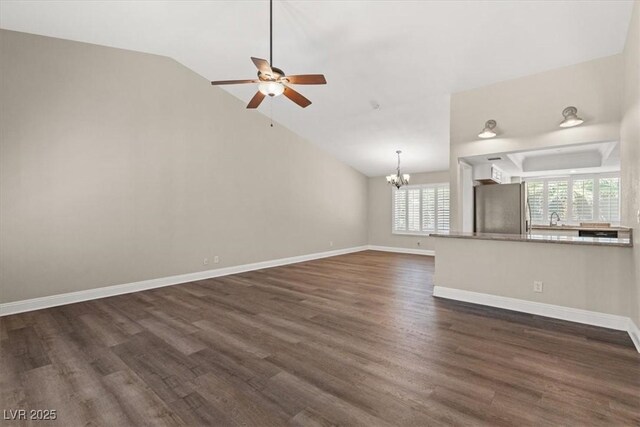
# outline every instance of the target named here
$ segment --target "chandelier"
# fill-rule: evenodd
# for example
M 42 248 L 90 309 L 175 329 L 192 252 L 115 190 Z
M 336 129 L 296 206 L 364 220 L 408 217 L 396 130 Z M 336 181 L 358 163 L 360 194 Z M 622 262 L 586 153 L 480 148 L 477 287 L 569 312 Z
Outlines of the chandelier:
M 386 176 L 387 182 L 392 185 L 399 189 L 401 186 L 409 184 L 410 174 L 401 174 L 400 169 L 400 158 L 401 150 L 396 151 L 398 159 L 397 173 Z

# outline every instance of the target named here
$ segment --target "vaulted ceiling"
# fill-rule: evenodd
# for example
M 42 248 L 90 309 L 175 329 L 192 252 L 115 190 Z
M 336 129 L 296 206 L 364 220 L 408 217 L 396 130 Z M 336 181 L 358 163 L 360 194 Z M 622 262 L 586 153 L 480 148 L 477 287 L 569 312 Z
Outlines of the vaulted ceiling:
M 369 176 L 385 175 L 395 168 L 395 149 L 403 149 L 403 169 L 407 173 L 448 169 L 449 143 L 449 97 L 452 93 L 622 52 L 632 8 L 631 1 L 299 1 L 274 1 L 274 64 L 288 74 L 325 73 L 329 85 L 298 87 L 314 104 L 303 110 L 282 97 L 263 103 L 258 112 L 247 110 L 247 114 L 265 114 Z M 268 1 L 5 1 L 0 2 L 0 28 L 14 30 L 169 56 L 210 80 L 252 78 L 256 75 L 249 56 L 268 58 Z M 255 92 L 255 87 L 248 85 L 223 88 L 247 103 Z

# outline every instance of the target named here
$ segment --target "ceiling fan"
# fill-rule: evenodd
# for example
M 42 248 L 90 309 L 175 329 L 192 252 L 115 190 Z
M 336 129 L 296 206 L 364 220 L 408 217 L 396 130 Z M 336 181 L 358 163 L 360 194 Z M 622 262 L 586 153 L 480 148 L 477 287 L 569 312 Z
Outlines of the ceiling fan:
M 273 63 L 272 58 L 273 31 L 272 30 L 272 10 L 273 0 L 270 0 L 270 60 L 251 57 L 251 59 L 258 70 L 258 79 L 214 81 L 211 82 L 212 85 L 226 85 L 235 84 L 258 83 L 258 90 L 249 103 L 246 108 L 250 109 L 254 109 L 258 107 L 266 96 L 274 97 L 283 94 L 292 101 L 304 109 L 311 104 L 311 101 L 295 90 L 288 86 L 292 84 L 302 84 L 311 85 L 326 84 L 326 80 L 323 74 L 312 74 L 287 76 L 282 70 L 271 65 Z

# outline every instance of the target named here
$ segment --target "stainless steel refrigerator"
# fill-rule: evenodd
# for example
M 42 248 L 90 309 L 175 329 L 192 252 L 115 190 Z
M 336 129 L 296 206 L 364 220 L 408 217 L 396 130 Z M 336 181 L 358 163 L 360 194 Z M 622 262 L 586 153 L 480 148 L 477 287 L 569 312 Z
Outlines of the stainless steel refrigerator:
M 526 187 L 524 183 L 515 183 L 513 184 L 503 184 L 481 185 L 474 187 L 474 226 L 476 232 L 493 233 L 522 234 L 527 231 Z

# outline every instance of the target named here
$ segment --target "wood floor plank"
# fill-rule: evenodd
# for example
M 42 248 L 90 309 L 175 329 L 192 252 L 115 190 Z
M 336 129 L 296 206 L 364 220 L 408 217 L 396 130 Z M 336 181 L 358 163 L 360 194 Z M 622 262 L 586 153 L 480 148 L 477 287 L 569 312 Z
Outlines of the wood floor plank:
M 110 374 L 104 377 L 104 382 L 106 386 L 117 399 L 120 406 L 127 415 L 131 423 L 138 426 L 166 426 L 185 425 L 182 419 L 170 409 L 162 399 L 158 396 L 142 381 L 136 376 L 129 372 L 118 371 Z
M 19 368 L 22 372 L 50 364 L 49 358 L 42 344 L 40 339 L 32 326 L 12 330 L 8 332 L 9 338 L 5 343 L 11 350 L 15 358 L 21 366 Z
M 194 381 L 197 392 L 220 411 L 228 415 L 229 419 L 236 425 L 247 426 L 277 426 L 286 425 L 289 416 L 275 404 L 267 399 L 245 382 L 235 380 L 230 376 L 217 376 L 209 373 L 199 377 Z
M 337 425 L 332 423 L 320 414 L 313 410 L 309 408 L 305 408 L 299 412 L 292 418 L 291 423 L 292 426 L 317 427 L 330 427 Z
M 362 409 L 351 404 L 342 399 L 311 384 L 287 372 L 281 372 L 268 381 L 277 385 L 283 390 L 290 390 L 290 392 L 295 394 L 309 407 L 322 414 L 333 423 L 342 425 L 365 426 L 390 426 L 392 425 Z
M 32 406 L 26 409 L 55 409 L 59 415 L 59 421 L 68 425 L 84 425 L 91 423 L 102 425 L 122 425 L 130 422 L 113 395 L 107 391 L 101 381 L 102 377 L 85 358 L 81 350 L 73 343 L 65 341 L 62 336 L 51 336 L 44 345 L 48 352 L 52 363 L 46 366 L 28 371 L 24 374 L 27 399 Z
M 23 380 L 24 376 L 24 365 L 15 354 L 12 350 L 8 338 L 0 340 L 0 401 L 3 410 L 27 408 L 29 405 Z
M 184 354 L 188 355 L 206 348 L 204 344 L 195 337 L 191 336 L 191 334 L 175 328 L 170 325 L 165 321 L 151 317 L 137 321 L 139 324 L 171 346 L 175 348 Z
M 432 297 L 434 264 L 433 257 L 366 251 L 357 253 L 145 291 L 0 318 L 0 409 L 57 409 L 59 418 L 47 425 L 223 425 L 285 425 L 308 426 L 349 425 L 384 426 L 497 425 L 640 425 L 640 357 L 626 333 Z M 6 425 L 32 425 L 24 421 L 14 421 Z

